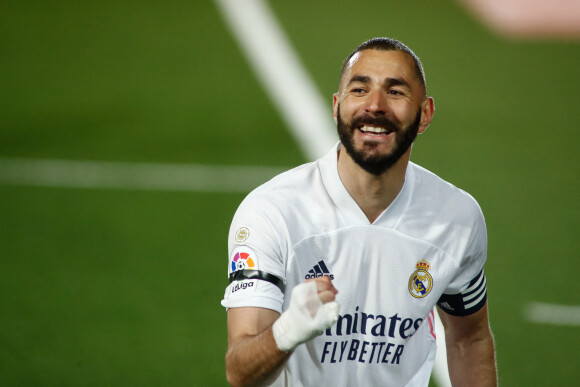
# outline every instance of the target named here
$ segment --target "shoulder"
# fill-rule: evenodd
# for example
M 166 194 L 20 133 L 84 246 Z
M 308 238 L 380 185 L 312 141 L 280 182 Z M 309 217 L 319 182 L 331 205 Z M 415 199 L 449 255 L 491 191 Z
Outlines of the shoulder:
M 465 222 L 471 220 L 476 220 L 483 217 L 480 205 L 472 195 L 438 176 L 434 173 L 414 163 L 408 164 L 412 168 L 413 178 L 413 203 L 418 207 L 417 210 L 428 210 L 433 213 L 443 217 L 448 220 L 453 219 L 458 222 Z
M 311 162 L 299 166 L 282 173 L 261 185 L 248 194 L 240 205 L 240 208 L 250 207 L 254 210 L 265 211 L 269 211 L 275 208 L 281 209 L 288 206 L 291 206 L 302 197 L 309 194 L 315 187 L 314 182 L 320 179 L 316 162 Z
M 239 206 L 234 215 L 230 231 L 234 232 L 240 227 L 252 227 L 265 231 L 271 230 L 278 235 L 285 234 L 287 229 L 293 229 L 292 225 L 300 222 L 295 218 L 309 216 L 314 205 L 315 199 L 323 189 L 320 175 L 316 161 L 299 166 L 274 177 L 249 193 Z
M 260 261 L 262 266 L 260 270 L 264 270 L 279 276 L 283 276 L 283 266 L 284 258 L 291 247 L 293 238 L 299 238 L 305 231 L 305 225 L 311 223 L 302 221 L 312 212 L 308 210 L 308 198 L 312 198 L 312 181 L 316 180 L 316 163 L 308 163 L 283 173 L 260 186 L 247 195 L 239 206 L 234 215 L 230 226 L 228 238 L 228 249 L 231 258 L 239 246 L 250 250 L 256 257 L 256 262 Z
M 415 164 L 410 163 L 411 193 L 403 216 L 397 228 L 401 231 L 437 246 L 453 256 L 463 256 L 467 250 L 476 248 L 483 251 L 487 241 L 486 229 L 484 216 L 478 203 L 469 193 L 444 180 L 433 173 Z

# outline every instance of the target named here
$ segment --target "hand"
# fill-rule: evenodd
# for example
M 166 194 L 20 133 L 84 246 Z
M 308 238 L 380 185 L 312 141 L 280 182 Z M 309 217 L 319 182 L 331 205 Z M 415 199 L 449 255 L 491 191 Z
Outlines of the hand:
M 322 276 L 324 277 L 319 277 L 314 279 L 310 279 L 305 281 L 306 283 L 311 282 L 316 282 L 317 287 L 318 296 L 323 303 L 327 303 L 335 300 L 335 297 L 338 292 L 332 283 L 331 279 L 327 276 Z
M 331 326 L 336 322 L 338 318 L 339 306 L 335 299 L 337 291 L 328 277 L 321 277 L 305 282 L 296 286 L 292 291 L 290 306 L 272 326 L 274 338 L 279 349 L 285 352 L 291 351 L 298 345 L 309 340 L 318 335 Z

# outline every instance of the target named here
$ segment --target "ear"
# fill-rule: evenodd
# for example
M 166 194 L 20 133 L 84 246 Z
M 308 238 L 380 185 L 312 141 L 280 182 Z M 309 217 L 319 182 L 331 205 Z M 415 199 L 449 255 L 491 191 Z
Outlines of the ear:
M 335 123 L 337 123 L 338 106 L 339 102 L 339 96 L 338 92 L 333 94 L 333 115 Z
M 432 97 L 426 97 L 422 105 L 421 118 L 420 124 L 419 126 L 418 133 L 421 133 L 425 131 L 430 123 L 434 114 L 434 101 Z

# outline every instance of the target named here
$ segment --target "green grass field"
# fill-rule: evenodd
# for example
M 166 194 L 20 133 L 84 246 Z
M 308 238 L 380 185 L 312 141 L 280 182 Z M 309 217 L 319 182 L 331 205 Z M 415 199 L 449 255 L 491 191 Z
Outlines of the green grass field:
M 269 2 L 321 93 L 328 98 L 329 115 L 342 59 L 360 42 L 374 36 L 392 36 L 406 42 L 423 59 L 430 94 L 435 98 L 436 114 L 429 130 L 418 138 L 412 159 L 475 196 L 485 212 L 489 234 L 488 283 L 491 323 L 496 339 L 500 383 L 505 386 L 572 385 L 578 377 L 580 327 L 528 323 L 523 309 L 531 301 L 580 305 L 573 281 L 579 248 L 578 172 L 580 136 L 575 118 L 578 102 L 580 42 L 509 40 L 490 32 L 453 1 L 349 1 L 321 2 L 273 0 Z M 0 184 L 0 386 L 225 386 L 224 359 L 226 347 L 226 315 L 220 303 L 227 280 L 227 234 L 231 218 L 244 193 L 155 192 L 135 190 L 53 188 Z M 136 1 L 74 2 L 4 1 L 0 7 L 0 158 L 15 158 L 291 167 L 307 161 L 267 96 L 211 1 L 140 2 Z

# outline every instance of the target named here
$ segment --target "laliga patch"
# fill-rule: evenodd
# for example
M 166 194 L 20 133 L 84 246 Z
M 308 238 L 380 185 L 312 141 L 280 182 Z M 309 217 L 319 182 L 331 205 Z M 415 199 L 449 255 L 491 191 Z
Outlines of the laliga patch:
M 231 257 L 230 266 L 229 270 L 230 274 L 236 271 L 243 270 L 258 270 L 258 261 L 254 251 L 246 246 L 239 246 L 233 250 Z M 243 280 L 241 281 L 235 281 L 230 284 L 230 290 L 232 295 L 240 291 L 248 291 L 257 289 L 257 280 Z
M 258 270 L 258 263 L 255 252 L 246 246 L 239 246 L 233 250 L 231 257 L 230 268 L 230 273 L 240 270 Z
M 412 296 L 416 298 L 423 298 L 429 294 L 433 286 L 433 279 L 429 272 L 430 264 L 424 259 L 416 263 L 417 270 L 412 273 L 409 280 L 409 291 Z
M 245 280 L 243 281 L 237 281 L 232 283 L 230 288 L 231 294 L 233 294 L 241 290 L 254 290 L 256 287 L 257 280 Z

